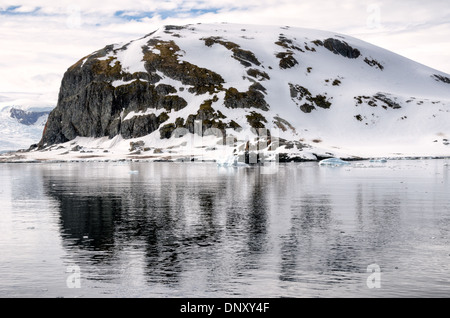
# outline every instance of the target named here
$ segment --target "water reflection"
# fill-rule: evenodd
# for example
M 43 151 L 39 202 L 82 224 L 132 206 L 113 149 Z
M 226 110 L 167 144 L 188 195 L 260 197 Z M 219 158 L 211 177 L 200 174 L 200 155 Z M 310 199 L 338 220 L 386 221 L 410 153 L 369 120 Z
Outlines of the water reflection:
M 145 251 L 145 272 L 147 281 L 169 284 L 178 283 L 181 275 L 189 264 L 196 266 L 205 259 L 212 263 L 218 250 L 228 250 L 231 241 L 236 243 L 234 252 L 251 257 L 264 250 L 266 239 L 266 201 L 263 184 L 259 174 L 254 171 L 244 171 L 247 180 L 245 189 L 237 187 L 236 179 L 232 177 L 220 178 L 213 180 L 207 177 L 194 179 L 187 175 L 168 173 L 164 170 L 156 171 L 151 167 L 140 167 L 140 174 L 130 179 L 130 176 L 118 178 L 112 175 L 92 183 L 92 176 L 74 170 L 69 180 L 57 174 L 46 177 L 44 186 L 47 194 L 59 203 L 61 232 L 64 245 L 71 255 L 81 263 L 89 262 L 90 266 L 98 265 L 100 261 L 108 263 L 121 260 L 121 251 L 130 246 Z M 247 236 L 246 245 L 242 245 L 242 235 Z M 248 268 L 248 263 L 242 258 L 243 267 Z M 222 267 L 219 257 L 216 266 Z
M 139 267 L 138 279 L 148 286 L 166 286 L 180 291 L 188 284 L 202 290 L 195 295 L 213 291 L 220 293 L 242 295 L 242 286 L 255 284 L 257 293 L 273 295 L 270 290 L 279 288 L 288 294 L 292 284 L 323 292 L 335 286 L 348 286 L 354 291 L 363 289 L 365 280 L 360 277 L 371 263 L 392 264 L 397 253 L 410 244 L 411 233 L 407 231 L 408 219 L 416 210 L 407 208 L 412 191 L 397 179 L 371 179 L 361 171 L 328 170 L 302 165 L 285 167 L 276 175 L 262 175 L 258 168 L 236 169 L 223 174 L 213 165 L 153 163 L 124 165 L 113 167 L 107 164 L 89 168 L 80 165 L 71 167 L 70 173 L 63 172 L 46 174 L 43 178 L 45 193 L 59 203 L 59 225 L 64 248 L 75 262 L 91 269 L 89 280 L 108 279 L 117 283 L 133 268 Z M 448 217 L 439 221 L 437 230 L 448 236 Z M 342 179 L 343 173 L 355 173 Z M 128 174 L 131 169 L 139 174 Z M 268 290 L 260 289 L 263 283 Z
M 122 210 L 122 205 L 121 201 L 113 196 L 90 196 L 64 195 L 63 193 L 50 191 L 49 194 L 59 202 L 60 206 L 60 220 L 64 239 L 71 245 L 78 245 L 83 248 L 104 251 L 111 251 L 114 247 L 114 241 L 116 220 L 119 218 Z

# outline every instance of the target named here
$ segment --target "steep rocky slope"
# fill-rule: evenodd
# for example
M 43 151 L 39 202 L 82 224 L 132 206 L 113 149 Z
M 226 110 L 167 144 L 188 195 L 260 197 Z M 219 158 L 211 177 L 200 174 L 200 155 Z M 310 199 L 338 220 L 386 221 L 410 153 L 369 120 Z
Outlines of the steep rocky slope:
M 126 43 L 110 45 L 83 58 L 68 69 L 63 78 L 57 106 L 50 115 L 40 143 L 31 149 L 35 152 L 59 148 L 65 155 L 84 148 L 92 152 L 127 155 L 153 157 L 177 157 L 214 151 L 225 143 L 232 154 L 251 149 L 253 140 L 260 135 L 263 146 L 255 146 L 268 152 L 276 150 L 286 158 L 309 159 L 324 156 L 377 156 L 450 155 L 448 140 L 450 133 L 450 76 L 354 38 L 332 33 L 298 28 L 225 24 L 198 24 L 183 26 L 166 26 L 137 40 Z M 200 135 L 204 136 L 201 146 L 195 146 L 191 141 Z M 278 136 L 280 143 L 271 147 L 271 136 Z

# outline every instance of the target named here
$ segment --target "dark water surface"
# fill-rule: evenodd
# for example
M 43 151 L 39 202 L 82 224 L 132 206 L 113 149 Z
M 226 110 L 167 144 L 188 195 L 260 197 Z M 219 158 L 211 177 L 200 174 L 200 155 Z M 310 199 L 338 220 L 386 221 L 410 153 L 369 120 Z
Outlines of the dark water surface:
M 280 165 L 276 174 L 262 174 L 260 168 L 220 168 L 210 163 L 124 163 L 0 164 L 0 297 L 450 297 L 450 168 L 445 160 L 413 161 L 391 161 L 385 164 L 353 163 L 351 167 L 334 168 L 320 167 L 315 163 Z M 374 263 L 382 270 L 376 278 L 382 288 L 370 288 L 366 281 L 376 277 L 366 269 Z

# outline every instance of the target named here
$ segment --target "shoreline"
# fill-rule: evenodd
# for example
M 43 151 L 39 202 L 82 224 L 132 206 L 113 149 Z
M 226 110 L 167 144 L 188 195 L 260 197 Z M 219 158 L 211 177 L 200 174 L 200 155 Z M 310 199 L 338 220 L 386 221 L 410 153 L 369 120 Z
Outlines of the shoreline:
M 141 157 L 133 156 L 126 158 L 110 158 L 92 155 L 93 156 L 85 156 L 77 158 L 63 159 L 49 159 L 51 158 L 36 159 L 21 157 L 14 153 L 16 157 L 14 158 L 0 158 L 0 164 L 35 164 L 56 163 L 60 164 L 67 163 L 117 163 L 121 162 L 154 163 L 218 163 L 221 161 L 214 159 L 200 159 L 193 156 L 143 156 Z M 380 160 L 395 161 L 407 161 L 430 160 L 450 160 L 450 156 L 393 156 L 385 156 L 365 158 L 345 157 L 333 157 L 317 156 L 317 159 L 308 159 L 295 157 L 289 160 L 266 160 L 265 163 L 276 163 L 280 164 L 299 163 L 318 163 L 325 159 L 338 158 L 347 162 L 360 162 L 369 161 L 376 162 Z M 264 165 L 264 162 L 250 163 L 242 161 L 238 161 L 239 163 L 253 166 Z

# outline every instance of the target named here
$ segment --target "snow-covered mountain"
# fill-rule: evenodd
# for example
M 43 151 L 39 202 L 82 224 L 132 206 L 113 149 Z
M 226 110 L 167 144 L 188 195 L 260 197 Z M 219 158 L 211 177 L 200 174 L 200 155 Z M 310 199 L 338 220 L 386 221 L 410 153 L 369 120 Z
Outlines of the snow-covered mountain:
M 51 109 L 50 108 L 32 109 L 23 108 L 19 106 L 8 106 L 0 108 L 0 152 L 13 151 L 21 149 L 28 149 L 31 144 L 39 142 L 42 136 L 42 132 Z
M 83 58 L 68 69 L 63 79 L 57 106 L 50 115 L 39 147 L 27 155 L 34 158 L 88 158 L 79 151 L 97 158 L 181 158 L 192 155 L 221 158 L 227 154 L 240 154 L 258 149 L 270 157 L 275 151 L 285 158 L 310 159 L 326 156 L 355 157 L 450 156 L 450 76 L 378 47 L 348 36 L 322 31 L 288 27 L 224 24 L 197 24 L 184 26 L 167 26 L 131 42 L 110 45 Z M 255 143 L 260 133 L 260 144 Z

